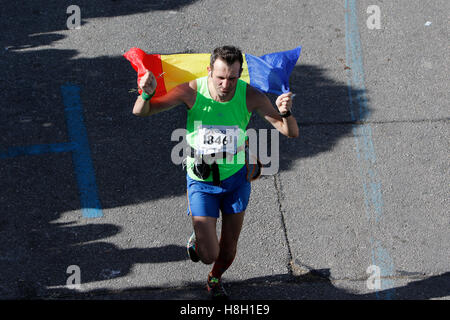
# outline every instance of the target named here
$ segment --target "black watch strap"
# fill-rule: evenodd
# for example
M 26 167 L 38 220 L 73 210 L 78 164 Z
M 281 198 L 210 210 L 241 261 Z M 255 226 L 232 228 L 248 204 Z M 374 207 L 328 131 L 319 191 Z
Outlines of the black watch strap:
M 292 115 L 290 110 L 286 111 L 288 112 L 283 113 L 279 113 L 279 114 L 282 118 L 286 118 Z

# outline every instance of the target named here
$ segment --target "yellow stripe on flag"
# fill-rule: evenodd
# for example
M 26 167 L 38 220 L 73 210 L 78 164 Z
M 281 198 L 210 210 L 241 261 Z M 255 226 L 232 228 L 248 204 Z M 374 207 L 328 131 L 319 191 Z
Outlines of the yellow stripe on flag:
M 248 67 L 246 59 L 245 54 L 243 54 L 243 70 L 240 79 L 250 84 L 250 78 L 249 74 Z
M 210 63 L 210 53 L 201 53 L 199 54 L 183 54 L 161 55 L 161 59 L 162 69 L 164 73 L 164 81 L 167 92 L 181 84 L 208 75 L 207 67 Z M 240 79 L 250 84 L 250 79 L 246 60 L 244 54 L 243 71 Z
M 164 73 L 164 80 L 167 92 L 178 85 L 208 75 L 207 68 L 210 61 L 210 54 L 174 54 L 172 55 L 161 55 L 162 69 Z

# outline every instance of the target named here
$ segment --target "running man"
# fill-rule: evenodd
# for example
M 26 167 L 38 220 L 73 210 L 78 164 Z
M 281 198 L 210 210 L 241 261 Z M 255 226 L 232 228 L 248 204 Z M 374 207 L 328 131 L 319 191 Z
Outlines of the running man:
M 205 264 L 214 264 L 207 278 L 207 289 L 213 299 L 226 299 L 227 295 L 221 283 L 221 276 L 231 265 L 236 255 L 238 241 L 243 223 L 246 208 L 250 197 L 251 185 L 246 163 L 238 160 L 240 152 L 244 152 L 245 132 L 252 113 L 255 112 L 272 124 L 279 132 L 288 137 L 298 137 L 299 131 L 296 119 L 291 113 L 292 101 L 292 92 L 285 93 L 276 98 L 276 110 L 266 95 L 240 79 L 243 62 L 242 52 L 234 46 L 225 46 L 214 49 L 211 55 L 210 63 L 207 67 L 208 76 L 187 82 L 176 87 L 163 96 L 153 98 L 157 84 L 155 76 L 149 71 L 142 77 L 139 85 L 143 92 L 136 100 L 133 110 L 134 115 L 143 117 L 166 111 L 183 104 L 187 107 L 187 140 L 192 152 L 187 156 L 187 184 L 188 212 L 191 216 L 194 231 L 188 241 L 187 250 L 191 260 L 195 262 L 201 261 Z M 216 224 L 222 211 L 222 226 L 219 240 L 217 236 Z M 238 142 L 231 148 L 232 141 Z

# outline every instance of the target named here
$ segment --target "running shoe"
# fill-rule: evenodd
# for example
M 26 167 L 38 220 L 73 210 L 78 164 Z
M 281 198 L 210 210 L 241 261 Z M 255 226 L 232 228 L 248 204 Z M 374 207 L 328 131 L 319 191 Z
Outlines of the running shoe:
M 196 240 L 195 233 L 194 231 L 188 240 L 187 245 L 187 251 L 188 255 L 193 262 L 198 262 L 200 259 L 196 251 Z
M 210 275 L 208 276 L 207 285 L 207 289 L 209 293 L 212 300 L 228 300 L 229 298 L 219 278 L 213 277 Z

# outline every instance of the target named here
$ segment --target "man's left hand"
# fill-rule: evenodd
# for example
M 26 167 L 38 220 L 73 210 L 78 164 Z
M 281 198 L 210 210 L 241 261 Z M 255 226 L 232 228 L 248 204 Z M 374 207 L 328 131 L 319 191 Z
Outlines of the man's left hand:
M 288 92 L 279 96 L 276 100 L 276 105 L 278 108 L 280 113 L 283 114 L 291 110 L 292 106 L 292 92 Z

